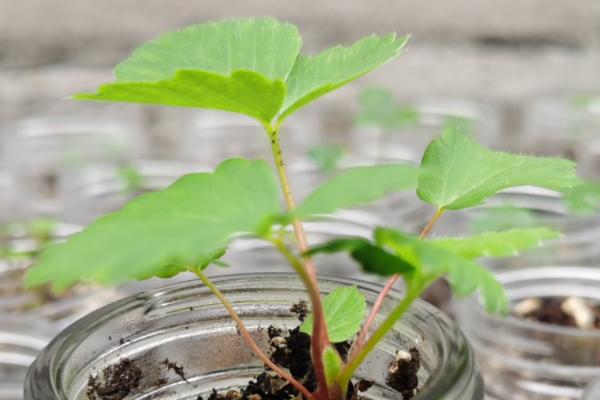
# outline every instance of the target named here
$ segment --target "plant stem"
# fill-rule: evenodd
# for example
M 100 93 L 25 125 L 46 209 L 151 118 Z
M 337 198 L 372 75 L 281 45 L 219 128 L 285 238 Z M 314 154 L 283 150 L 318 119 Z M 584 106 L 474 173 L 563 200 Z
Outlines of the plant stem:
M 400 276 L 396 274 L 389 279 L 377 298 L 371 310 L 367 319 L 349 353 L 351 358 L 357 354 L 361 349 L 367 337 L 369 331 L 374 322 L 377 315 L 387 295 L 394 285 Z M 419 236 L 422 239 L 426 237 L 431 231 L 435 224 L 444 213 L 444 209 L 437 209 L 437 210 L 423 229 Z
M 362 363 L 368 355 L 387 334 L 392 329 L 395 324 L 404 314 L 409 308 L 412 303 L 419 297 L 421 290 L 418 288 L 409 288 L 404 298 L 394 309 L 376 330 L 371 337 L 357 353 L 352 357 L 350 359 L 340 375 L 338 381 L 340 385 L 344 385 L 348 383 L 353 376 L 356 370 Z
M 294 218 L 293 225 L 295 235 L 299 250 L 302 255 L 302 265 L 294 267 L 302 280 L 308 292 L 311 303 L 314 320 L 312 336 L 311 337 L 311 355 L 318 383 L 318 391 L 317 396 L 320 398 L 327 398 L 328 389 L 323 365 L 322 354 L 329 345 L 329 340 L 316 272 L 312 259 L 305 254 L 308 250 L 306 236 L 302 224 L 298 219 Z M 293 195 L 289 184 L 280 143 L 277 126 L 274 128 L 270 127 L 266 127 L 270 139 L 272 152 L 275 164 L 288 212 L 292 212 L 296 207 Z
M 212 283 L 200 269 L 196 268 L 189 269 L 207 286 L 220 301 L 235 322 L 243 338 L 248 346 L 256 355 L 259 359 L 282 378 L 289 382 L 293 386 L 300 391 L 307 400 L 314 400 L 314 397 L 306 387 L 278 366 L 265 354 L 254 340 L 246 328 L 243 322 L 233 307 L 218 288 Z

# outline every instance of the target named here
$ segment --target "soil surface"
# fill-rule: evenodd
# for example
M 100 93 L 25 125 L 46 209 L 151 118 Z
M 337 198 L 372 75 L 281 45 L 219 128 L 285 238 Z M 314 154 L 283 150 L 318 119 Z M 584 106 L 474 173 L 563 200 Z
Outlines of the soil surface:
M 301 332 L 299 326 L 290 330 L 269 326 L 267 331 L 270 345 L 269 353 L 273 362 L 289 371 L 292 376 L 299 381 L 310 391 L 316 390 L 317 384 L 310 353 L 310 336 Z M 143 368 L 130 359 L 122 358 L 118 364 L 106 367 L 99 375 L 89 377 L 88 382 L 87 395 L 90 400 L 123 400 L 140 389 L 141 382 L 144 378 Z M 206 399 L 199 395 L 196 400 L 289 400 L 302 398 L 297 390 L 271 370 L 265 367 L 265 371 L 261 373 L 248 383 L 246 387 L 221 393 L 214 389 Z M 421 360 L 419 351 L 414 348 L 407 352 L 399 350 L 389 368 L 387 384 L 402 395 L 402 399 L 409 400 L 417 393 L 419 383 L 417 374 L 420 368 Z M 368 390 L 375 382 L 361 379 L 359 382 L 349 384 L 347 400 L 356 400 L 361 398 L 360 393 Z M 187 382 L 186 374 L 182 365 L 173 360 L 165 359 L 160 363 L 165 369 L 179 376 L 183 381 Z M 289 311 L 295 313 L 300 321 L 304 320 L 309 312 L 306 302 L 298 302 Z M 334 344 L 341 357 L 345 360 L 351 347 L 351 341 Z M 161 378 L 151 384 L 157 388 L 167 383 L 167 378 Z
M 132 360 L 123 357 L 118 364 L 112 365 L 105 368 L 102 372 L 101 376 L 89 376 L 88 383 L 87 395 L 90 400 L 123 400 L 130 394 L 139 388 L 143 373 L 141 368 Z
M 589 330 L 600 329 L 600 304 L 594 304 L 589 301 L 576 297 L 547 297 L 543 298 L 529 298 L 522 300 L 513 306 L 513 314 L 518 317 L 536 321 L 542 323 L 567 327 L 573 327 L 585 330 Z

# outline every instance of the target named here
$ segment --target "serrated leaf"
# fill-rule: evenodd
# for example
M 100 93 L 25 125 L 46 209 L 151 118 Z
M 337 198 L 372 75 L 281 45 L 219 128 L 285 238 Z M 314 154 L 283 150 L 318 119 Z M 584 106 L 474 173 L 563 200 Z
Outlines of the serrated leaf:
M 328 385 L 334 385 L 334 384 L 342 371 L 343 366 L 343 362 L 338 352 L 332 346 L 328 346 L 324 351 L 322 355 L 322 359 L 323 363 L 326 381 Z
M 541 245 L 543 240 L 553 239 L 560 236 L 559 232 L 544 228 L 534 228 L 530 229 L 517 229 L 501 232 L 491 232 L 469 237 L 455 238 L 442 238 L 431 240 L 431 243 L 448 251 L 466 258 L 472 259 L 484 256 L 500 257 L 504 257 L 517 255 L 520 251 L 532 248 Z
M 224 76 L 228 76 L 239 70 L 252 71 L 270 80 L 285 80 L 295 63 L 303 42 L 295 25 L 279 22 L 272 18 L 263 18 L 239 18 L 193 25 L 183 29 L 165 34 L 160 37 L 137 48 L 129 58 L 118 65 L 115 70 L 116 79 L 121 82 L 151 82 L 171 79 L 179 70 L 200 70 Z
M 221 75 L 216 73 L 196 70 L 178 70 L 172 78 L 153 82 L 118 82 L 110 84 L 102 85 L 97 93 L 83 94 L 75 94 L 74 98 L 80 100 L 127 102 L 213 109 L 240 113 L 247 115 L 265 123 L 269 123 L 280 109 L 285 97 L 285 88 L 283 82 L 279 80 L 272 81 L 268 80 L 258 73 L 250 71 L 235 71 L 229 76 Z
M 491 151 L 481 146 L 454 126 L 452 126 L 430 144 L 424 154 L 419 173 L 417 193 L 422 200 L 443 209 L 461 209 L 481 204 L 489 197 L 506 188 L 529 185 L 565 192 L 581 183 L 576 174 L 574 163 L 565 159 L 525 156 Z
M 382 165 L 357 167 L 346 170 L 318 187 L 303 201 L 296 211 L 296 215 L 302 218 L 314 215 L 331 213 L 339 209 L 359 206 L 381 198 L 392 193 L 415 188 L 417 183 L 417 174 L 418 170 L 415 166 L 407 164 L 386 164 Z
M 323 298 L 323 306 L 330 339 L 331 343 L 338 343 L 346 341 L 355 335 L 360 329 L 366 310 L 366 302 L 363 294 L 354 286 L 337 288 Z M 301 331 L 307 334 L 311 334 L 313 329 L 313 317 L 311 313 L 301 326 Z
M 336 46 L 314 56 L 299 56 L 291 72 L 286 81 L 287 95 L 279 121 L 283 119 L 305 105 L 324 95 L 354 80 L 398 56 L 408 40 L 407 36 L 397 38 L 394 33 L 383 37 L 379 37 L 374 35 L 361 39 L 349 47 Z
M 504 313 L 508 312 L 508 299 L 502 287 L 488 270 L 469 259 L 453 253 L 434 243 L 420 239 L 396 230 L 379 228 L 376 232 L 377 243 L 393 250 L 395 255 L 415 268 L 415 279 L 427 282 L 432 282 L 440 277 L 447 276 L 454 293 L 460 296 L 465 296 L 477 291 L 486 308 L 489 312 Z
M 94 281 L 103 284 L 120 282 L 129 279 L 169 275 L 179 270 L 173 268 L 199 267 L 214 260 L 236 233 L 255 232 L 263 224 L 263 220 L 273 214 L 280 212 L 279 193 L 276 179 L 267 162 L 236 159 L 223 162 L 214 173 L 194 173 L 182 177 L 165 190 L 151 193 L 138 197 L 118 212 L 103 217 L 80 233 L 73 236 L 64 243 L 49 248 L 43 252 L 39 261 L 28 273 L 27 279 L 29 286 L 51 281 L 56 289 L 61 290 L 80 280 Z

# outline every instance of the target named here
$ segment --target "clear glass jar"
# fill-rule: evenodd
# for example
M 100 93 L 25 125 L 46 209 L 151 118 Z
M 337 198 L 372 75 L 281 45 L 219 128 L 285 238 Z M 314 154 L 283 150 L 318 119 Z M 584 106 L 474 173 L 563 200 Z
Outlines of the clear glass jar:
M 459 98 L 441 97 L 423 97 L 406 103 L 406 105 L 413 107 L 417 113 L 418 119 L 416 123 L 407 125 L 397 131 L 386 132 L 374 127 L 356 127 L 351 134 L 352 151 L 359 155 L 380 160 L 391 159 L 405 159 L 419 164 L 423 154 L 430 142 L 441 134 L 442 128 L 449 118 L 459 118 L 464 119 L 470 123 L 474 134 L 479 141 L 487 145 L 502 144 L 498 112 L 490 105 Z
M 503 260 L 490 260 L 489 265 L 503 267 L 514 266 L 519 268 L 525 265 L 574 265 L 596 265 L 600 254 L 600 248 L 597 244 L 600 239 L 600 217 L 596 215 L 575 215 L 569 213 L 561 194 L 548 190 L 532 187 L 522 187 L 504 191 L 487 201 L 484 205 L 466 210 L 448 212 L 439 220 L 434 229 L 434 235 L 444 236 L 449 235 L 456 236 L 473 234 L 488 231 L 530 227 L 546 227 L 560 231 L 563 235 L 555 240 L 545 242 L 543 247 L 531 250 L 511 259 Z
M 456 304 L 455 309 L 457 319 L 473 347 L 486 382 L 486 390 L 492 400 L 579 400 L 584 386 L 600 376 L 600 330 L 590 331 L 541 323 L 510 316 L 503 318 L 487 314 L 478 305 L 475 299 L 467 299 Z M 505 287 L 511 302 L 516 303 L 523 299 L 534 297 L 557 297 L 577 296 L 596 303 L 600 302 L 600 272 L 599 268 L 575 267 L 535 267 L 518 270 L 498 272 L 496 276 Z
M 29 370 L 25 387 L 25 400 L 84 400 L 88 377 L 125 357 L 143 365 L 144 379 L 165 378 L 163 384 L 156 387 L 139 389 L 138 393 L 130 395 L 129 399 L 145 399 L 196 400 L 198 395 L 208 396 L 212 388 L 223 390 L 244 385 L 262 370 L 262 365 L 245 346 L 223 307 L 205 286 L 197 282 L 188 282 L 132 296 L 107 306 L 85 317 L 61 333 L 40 355 Z M 380 345 L 358 372 L 358 377 L 375 379 L 375 385 L 365 393 L 367 398 L 397 398 L 398 394 L 385 387 L 384 374 L 397 349 L 417 346 L 422 354 L 421 382 L 425 382 L 421 391 L 413 400 L 483 400 L 483 387 L 469 346 L 454 323 L 439 311 L 421 302 L 416 302 L 406 316 Z M 291 328 L 299 323 L 289 309 L 291 305 L 301 299 L 306 299 L 306 293 L 296 276 L 288 274 L 238 275 L 217 278 L 215 282 L 231 302 L 261 346 L 268 347 L 267 327 L 271 325 Z M 369 304 L 373 303 L 380 286 L 350 280 L 322 278 L 321 288 L 324 295 L 340 285 L 358 285 L 366 296 Z M 180 364 L 185 370 L 187 382 L 173 374 L 165 375 L 159 364 L 166 358 Z M 383 306 L 384 314 L 399 301 L 401 293 L 393 291 Z
M 106 115 L 98 112 L 93 114 L 70 114 L 39 117 L 21 120 L 7 126 L 2 139 L 2 164 L 9 173 L 13 174 L 18 185 L 14 187 L 16 197 L 20 202 L 20 215 L 27 217 L 33 215 L 55 215 L 61 206 L 65 196 L 60 192 L 58 181 L 60 176 L 64 171 L 75 170 L 92 163 L 105 162 L 119 163 L 130 159 L 143 148 L 140 122 L 135 118 L 120 118 L 110 113 Z
M 263 127 L 255 120 L 246 116 L 218 111 L 202 110 L 193 110 L 184 120 L 179 139 L 177 143 L 178 149 L 178 158 L 212 168 L 227 159 L 237 157 L 271 160 L 272 154 L 269 139 Z M 304 119 L 292 118 L 283 125 L 280 134 L 281 145 L 287 160 L 304 156 L 309 149 L 317 143 L 318 127 L 314 115 L 304 112 Z M 295 121 L 302 121 L 301 124 Z
M 69 171 L 60 176 L 60 188 L 65 195 L 64 207 L 60 210 L 61 219 L 70 223 L 89 224 L 105 214 L 119 210 L 129 201 L 139 194 L 164 189 L 183 175 L 194 172 L 206 172 L 207 169 L 195 164 L 171 160 L 143 159 L 122 165 L 110 164 L 101 164 L 93 165 L 74 171 Z
M 26 373 L 28 368 L 42 349 L 47 345 L 58 331 L 41 321 L 34 318 L 17 316 L 0 316 L 0 400 L 21 400 L 23 396 L 23 389 Z
M 600 139 L 600 109 L 598 100 L 589 102 L 575 97 L 556 96 L 534 99 L 529 103 L 525 105 L 523 111 L 523 125 L 522 134 L 513 142 L 518 150 L 532 154 L 560 156 L 575 159 L 579 158 L 581 150 L 585 150 L 586 143 Z

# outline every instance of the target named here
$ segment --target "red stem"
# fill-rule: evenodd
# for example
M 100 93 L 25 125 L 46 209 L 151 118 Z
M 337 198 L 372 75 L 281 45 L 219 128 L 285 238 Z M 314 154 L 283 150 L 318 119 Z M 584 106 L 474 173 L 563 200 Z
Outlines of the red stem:
M 353 358 L 360 350 L 363 346 L 367 338 L 369 330 L 373 324 L 380 309 L 387 295 L 394 285 L 400 276 L 397 273 L 390 278 L 378 296 L 368 317 L 350 351 L 349 359 Z M 444 209 L 438 209 L 420 233 L 419 238 L 424 239 L 430 232 L 435 224 L 444 213 Z
M 287 381 L 303 394 L 307 400 L 314 400 L 314 397 L 306 387 L 274 363 L 262 350 L 254 340 L 249 332 L 246 328 L 242 320 L 229 302 L 218 288 L 198 269 L 191 269 L 198 277 L 213 293 L 221 302 L 225 308 L 237 325 L 239 331 L 247 345 L 264 364 L 278 374 L 279 376 Z

